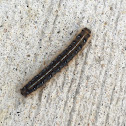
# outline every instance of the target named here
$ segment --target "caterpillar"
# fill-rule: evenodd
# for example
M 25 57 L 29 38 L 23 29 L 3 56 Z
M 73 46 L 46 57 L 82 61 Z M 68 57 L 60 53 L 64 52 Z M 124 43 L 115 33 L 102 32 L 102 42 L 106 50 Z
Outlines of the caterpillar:
M 89 42 L 91 38 L 91 31 L 87 28 L 83 28 L 81 31 L 71 43 L 64 51 L 60 54 L 46 67 L 38 74 L 24 86 L 21 90 L 21 94 L 26 97 L 28 95 L 42 86 L 48 81 L 58 72 L 64 67 L 72 60 L 75 55 L 77 55 L 80 50 L 82 50 L 82 48 L 86 47 L 86 46 Z

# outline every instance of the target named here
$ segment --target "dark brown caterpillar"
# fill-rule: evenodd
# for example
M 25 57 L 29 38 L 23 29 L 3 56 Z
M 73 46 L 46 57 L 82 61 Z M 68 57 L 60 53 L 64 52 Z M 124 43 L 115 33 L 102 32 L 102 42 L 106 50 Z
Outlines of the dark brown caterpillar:
M 21 94 L 26 97 L 28 95 L 39 88 L 40 87 L 42 86 L 48 81 L 58 72 L 71 61 L 76 54 L 83 48 L 81 47 L 86 47 L 87 43 L 90 41 L 91 35 L 91 31 L 89 29 L 85 28 L 80 32 L 81 33 L 77 35 L 75 40 L 73 41 L 72 42 L 62 53 L 58 55 L 56 59 L 55 59 L 45 68 L 37 75 L 30 81 L 21 89 Z

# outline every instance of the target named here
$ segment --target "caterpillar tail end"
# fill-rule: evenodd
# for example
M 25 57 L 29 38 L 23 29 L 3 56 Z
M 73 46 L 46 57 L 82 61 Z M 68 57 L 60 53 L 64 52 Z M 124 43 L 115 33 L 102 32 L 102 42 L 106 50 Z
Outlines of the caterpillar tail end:
M 28 89 L 24 87 L 21 89 L 20 90 L 21 94 L 25 97 L 28 97 L 26 96 L 30 93 L 26 90 Z

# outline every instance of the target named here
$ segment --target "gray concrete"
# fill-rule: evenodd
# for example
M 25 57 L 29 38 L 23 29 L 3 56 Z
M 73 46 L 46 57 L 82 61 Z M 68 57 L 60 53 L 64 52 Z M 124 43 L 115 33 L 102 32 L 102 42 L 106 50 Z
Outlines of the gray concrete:
M 0 126 L 125 126 L 126 124 L 126 0 L 71 0 L 67 1 L 63 0 L 20 0 L 0 0 Z M 35 75 L 50 62 L 63 50 L 67 47 L 78 31 L 84 27 L 88 27 L 92 32 L 91 44 L 74 58 L 71 63 L 53 78 L 49 81 L 44 89 L 42 88 L 25 98 L 20 94 L 20 89 Z

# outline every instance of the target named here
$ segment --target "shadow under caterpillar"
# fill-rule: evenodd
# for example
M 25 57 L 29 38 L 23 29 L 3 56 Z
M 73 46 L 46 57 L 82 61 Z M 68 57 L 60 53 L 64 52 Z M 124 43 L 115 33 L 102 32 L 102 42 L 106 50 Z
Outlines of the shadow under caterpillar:
M 72 60 L 75 55 L 77 55 L 77 54 L 83 47 L 87 47 L 86 46 L 89 42 L 91 38 L 91 31 L 87 28 L 83 28 L 80 33 L 76 36 L 75 40 L 73 40 L 69 46 L 60 54 L 46 67 L 30 81 L 21 89 L 21 94 L 26 97 L 28 95 L 39 88 L 40 87 L 42 86 L 48 81 L 58 72 Z

